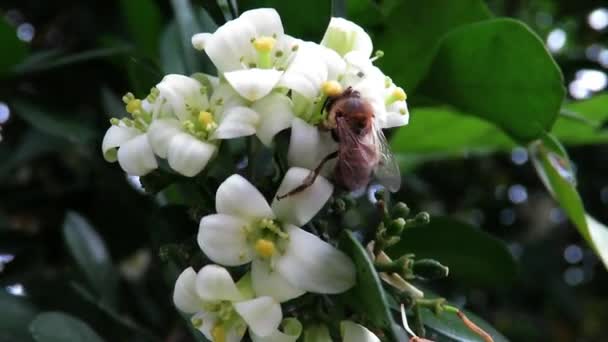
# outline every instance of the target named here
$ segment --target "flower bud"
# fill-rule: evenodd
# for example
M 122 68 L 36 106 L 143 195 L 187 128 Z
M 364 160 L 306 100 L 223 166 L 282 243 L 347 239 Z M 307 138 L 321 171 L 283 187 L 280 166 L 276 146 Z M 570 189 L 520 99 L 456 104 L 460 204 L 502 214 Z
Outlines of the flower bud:
M 422 278 L 431 280 L 435 279 L 439 279 L 447 277 L 449 273 L 449 268 L 443 265 L 437 261 L 432 259 L 421 259 L 415 261 L 413 267 L 413 273 L 417 276 Z
M 416 215 L 415 220 L 418 225 L 424 225 L 429 223 L 430 221 L 430 215 L 426 212 L 421 212 Z
M 389 235 L 396 236 L 400 236 L 404 229 L 406 223 L 405 219 L 404 219 L 400 217 L 391 221 L 388 227 L 387 231 Z
M 397 204 L 393 206 L 392 211 L 393 218 L 394 217 L 406 218 L 410 213 L 410 209 L 406 204 L 402 202 L 398 202 Z

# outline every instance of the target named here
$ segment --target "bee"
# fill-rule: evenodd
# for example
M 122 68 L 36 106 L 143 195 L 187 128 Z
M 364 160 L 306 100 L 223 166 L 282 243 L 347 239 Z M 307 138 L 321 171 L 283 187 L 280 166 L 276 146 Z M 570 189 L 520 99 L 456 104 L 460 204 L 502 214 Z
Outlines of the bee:
M 278 200 L 299 193 L 312 185 L 326 163 L 333 159 L 337 159 L 333 172 L 333 176 L 335 183 L 349 191 L 358 190 L 368 185 L 373 177 L 377 178 L 389 191 L 394 192 L 400 188 L 401 178 L 398 165 L 390 150 L 381 128 L 376 125 L 374 110 L 369 101 L 365 100 L 358 91 L 349 87 L 338 95 L 328 97 L 324 107 L 328 114 L 326 120 L 319 125 L 321 129 L 330 131 L 333 139 L 338 143 L 338 149 L 326 156 L 304 181 L 303 183 L 285 194 L 277 196 Z

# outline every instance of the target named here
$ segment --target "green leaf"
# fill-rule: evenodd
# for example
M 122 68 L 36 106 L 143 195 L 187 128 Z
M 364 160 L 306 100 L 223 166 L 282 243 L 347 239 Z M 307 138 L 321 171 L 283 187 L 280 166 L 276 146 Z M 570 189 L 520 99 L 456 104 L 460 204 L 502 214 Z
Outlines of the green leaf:
M 0 341 L 31 341 L 32 339 L 28 330 L 29 323 L 33 320 L 37 313 L 37 309 L 32 304 L 28 302 L 26 298 L 14 296 L 6 293 L 3 288 L 0 292 Z
M 83 217 L 74 212 L 68 212 L 63 223 L 63 237 L 70 252 L 91 286 L 102 299 L 111 305 L 116 304 L 117 300 L 117 296 L 118 276 L 112 264 L 111 258 L 101 237 Z
M 608 130 L 599 127 L 608 121 L 608 94 L 603 94 L 594 97 L 588 100 L 566 104 L 565 109 L 570 112 L 579 115 L 589 122 L 577 121 L 560 116 L 553 128 L 551 133 L 559 139 L 564 145 L 573 145 L 597 143 L 604 143 L 608 142 Z
M 103 342 L 102 338 L 84 322 L 74 317 L 64 313 L 58 312 L 46 312 L 38 315 L 30 325 L 29 328 L 32 335 L 37 342 Z
M 352 289 L 341 295 L 344 298 L 344 302 L 351 306 L 357 312 L 365 317 L 369 318 L 370 322 L 378 328 L 383 330 L 395 340 L 397 334 L 393 330 L 395 323 L 391 315 L 385 292 L 382 286 L 381 281 L 375 269 L 364 248 L 356 238 L 351 231 L 344 230 L 339 245 L 340 249 L 350 256 L 355 264 L 357 275 L 356 284 Z
M 161 66 L 163 73 L 168 74 L 174 73 L 181 74 L 186 74 L 186 70 L 187 68 L 182 50 L 178 28 L 176 22 L 172 21 L 167 25 L 160 38 L 160 56 Z
M 53 69 L 102 58 L 107 58 L 125 54 L 131 52 L 131 47 L 124 45 L 90 50 L 69 55 L 67 55 L 55 50 L 41 52 L 33 54 L 14 67 L 12 71 L 17 74 L 21 74 L 46 71 Z
M 264 7 L 270 7 L 276 9 L 280 16 L 286 33 L 292 36 L 307 40 L 316 41 L 320 41 L 326 29 L 330 19 L 331 13 L 331 1 L 323 0 L 293 1 L 275 0 L 250 0 L 242 3 L 243 10 Z
M 3 74 L 24 59 L 27 54 L 27 48 L 26 44 L 18 39 L 16 31 L 6 20 L 3 15 L 0 19 L 0 40 L 2 43 L 2 54 L 0 57 L 0 74 Z
M 421 312 L 424 324 L 440 335 L 448 338 L 451 340 L 462 342 L 485 342 L 482 338 L 467 328 L 456 314 L 448 312 L 444 312 L 436 317 L 430 310 L 424 309 Z M 501 334 L 485 321 L 473 314 L 467 311 L 464 311 L 467 317 L 493 337 L 494 342 L 506 342 L 509 340 Z M 445 341 L 445 339 L 436 339 L 439 341 Z M 428 337 L 430 331 L 426 333 Z
M 384 57 L 378 61 L 379 67 L 399 85 L 412 93 L 427 72 L 439 47 L 442 37 L 451 30 L 463 25 L 490 18 L 490 13 L 482 0 L 462 0 L 456 1 L 434 0 L 419 1 L 411 0 L 403 0 L 384 21 L 387 25 L 385 31 L 375 39 L 374 44 L 377 48 L 385 52 Z
M 443 107 L 412 108 L 410 124 L 397 130 L 391 137 L 391 149 L 393 153 L 427 154 L 431 153 L 442 154 L 482 153 L 505 150 L 517 145 L 498 128 L 492 124 L 476 117 L 471 116 Z
M 0 165 L 0 175 L 10 171 L 17 167 L 34 159 L 50 153 L 58 151 L 63 149 L 69 147 L 69 143 L 62 139 L 48 134 L 32 128 L 27 130 L 16 147 L 3 161 Z
M 183 55 L 184 63 L 186 67 L 187 74 L 191 74 L 197 72 L 203 72 L 210 73 L 214 71 L 213 65 L 205 54 L 194 49 L 191 43 L 191 39 L 194 34 L 202 32 L 214 32 L 217 27 L 213 20 L 204 9 L 194 10 L 191 5 L 189 0 L 171 0 L 171 4 L 175 14 L 175 18 L 179 35 L 179 41 Z
M 90 142 L 95 139 L 96 133 L 92 127 L 81 120 L 81 119 L 47 111 L 38 105 L 20 100 L 16 100 L 10 105 L 15 109 L 15 113 L 31 125 L 39 130 L 54 136 L 60 137 L 66 139 L 71 142 L 82 143 Z
M 421 86 L 420 92 L 430 97 L 454 106 L 460 110 L 492 122 L 518 141 L 527 142 L 538 137 L 546 130 L 550 129 L 556 119 L 565 94 L 562 75 L 557 65 L 545 48 L 542 41 L 530 29 L 520 22 L 509 19 L 494 19 L 461 27 L 448 34 L 442 42 L 429 74 Z
M 121 0 L 120 4 L 127 28 L 136 47 L 147 56 L 151 58 L 156 58 L 158 51 L 158 39 L 161 29 L 161 12 L 156 2 L 152 0 Z
M 420 226 L 406 229 L 402 235 L 401 241 L 387 250 L 388 255 L 395 259 L 407 253 L 413 253 L 418 258 L 431 258 L 437 260 L 449 268 L 449 276 L 472 286 L 497 287 L 505 286 L 514 281 L 517 274 L 517 266 L 511 254 L 502 242 L 488 234 L 465 223 L 442 217 L 433 217 L 428 225 Z
M 533 164 L 537 173 L 547 188 L 560 205 L 590 246 L 594 249 L 604 264 L 608 269 L 608 228 L 600 223 L 590 216 L 586 214 L 582 200 L 576 188 L 576 180 L 572 165 L 565 150 L 556 138 L 549 134 L 545 134 L 541 140 L 532 144 L 530 148 Z

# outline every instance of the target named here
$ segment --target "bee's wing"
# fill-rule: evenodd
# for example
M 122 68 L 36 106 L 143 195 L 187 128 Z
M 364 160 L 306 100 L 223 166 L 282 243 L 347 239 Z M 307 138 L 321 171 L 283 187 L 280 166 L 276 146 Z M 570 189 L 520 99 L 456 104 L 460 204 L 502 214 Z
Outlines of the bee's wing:
M 376 167 L 374 171 L 375 176 L 381 184 L 385 186 L 389 191 L 394 192 L 398 191 L 401 186 L 401 176 L 398 163 L 390 150 L 389 145 L 381 129 L 374 124 L 373 131 L 375 142 L 379 152 L 379 159 Z

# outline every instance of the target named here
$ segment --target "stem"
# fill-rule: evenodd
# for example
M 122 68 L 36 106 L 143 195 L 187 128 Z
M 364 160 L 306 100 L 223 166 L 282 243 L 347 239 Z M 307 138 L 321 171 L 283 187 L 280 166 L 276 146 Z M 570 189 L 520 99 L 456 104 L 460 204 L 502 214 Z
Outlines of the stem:
M 424 337 L 426 336 L 426 332 L 424 326 L 420 308 L 421 307 L 417 305 L 413 307 L 414 317 L 414 330 L 416 331 L 417 335 Z
M 493 342 L 493 338 L 486 332 L 469 319 L 468 318 L 463 312 L 459 310 L 457 313 L 458 316 L 469 329 L 478 335 L 486 342 Z

